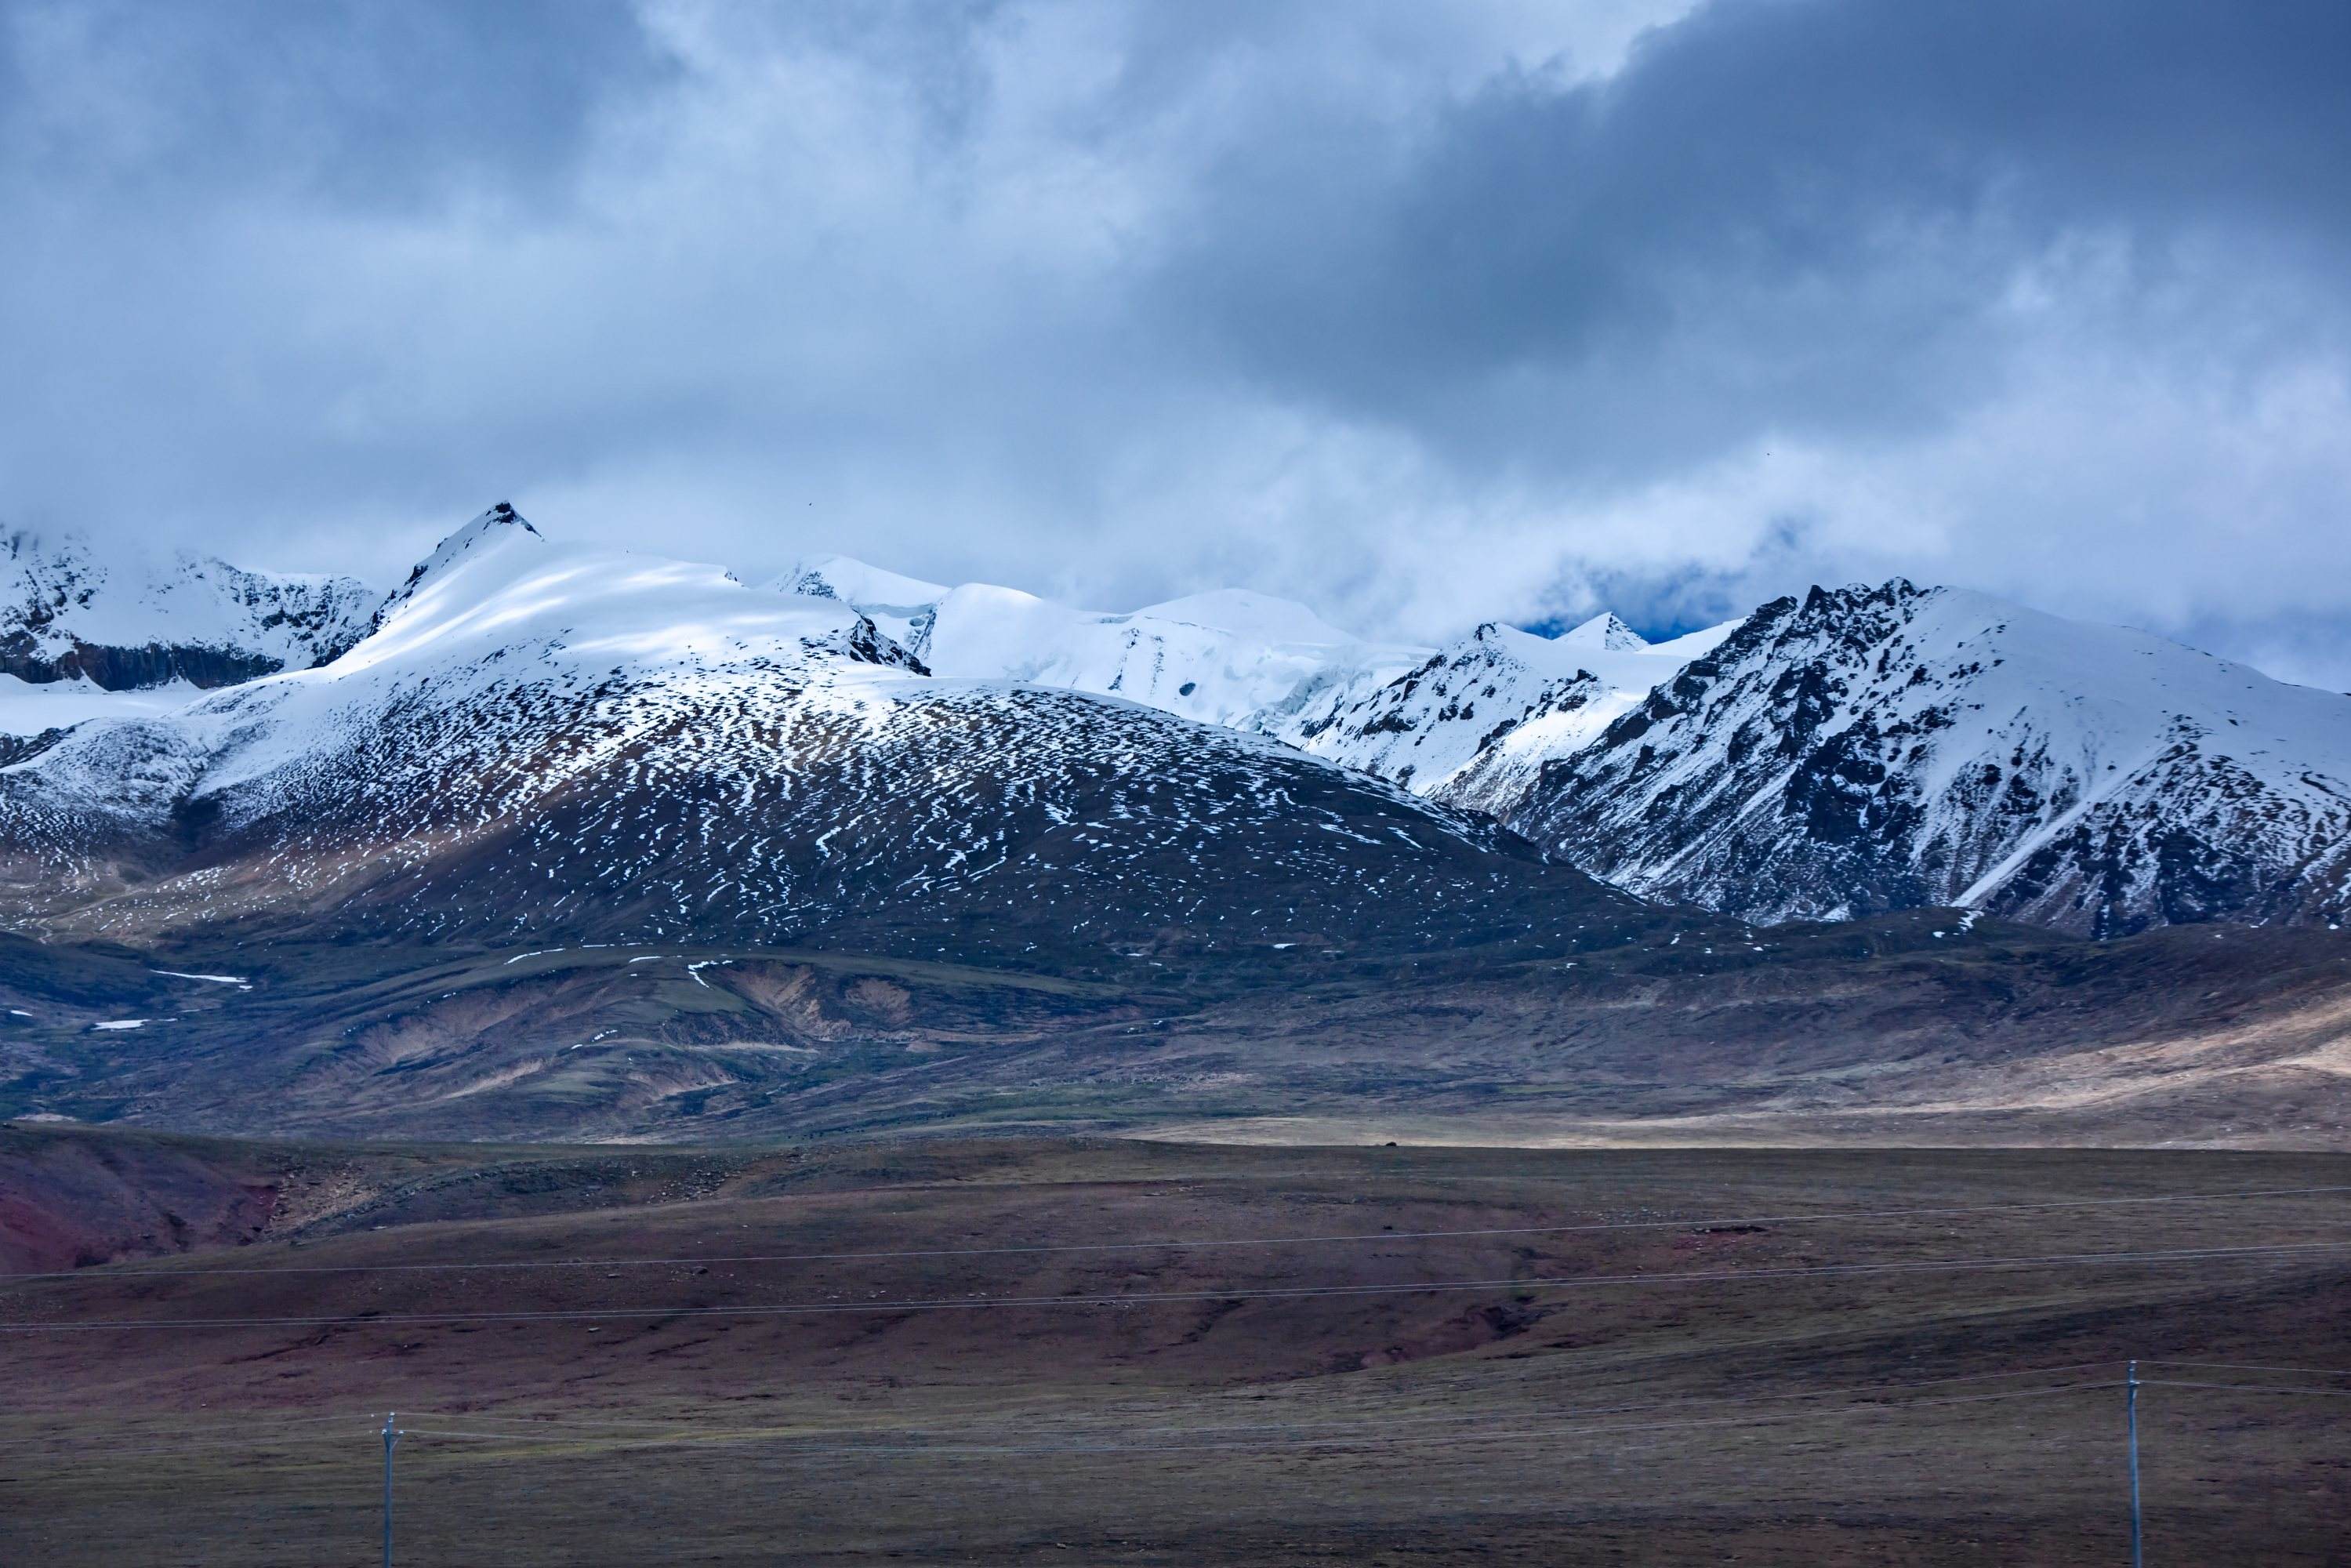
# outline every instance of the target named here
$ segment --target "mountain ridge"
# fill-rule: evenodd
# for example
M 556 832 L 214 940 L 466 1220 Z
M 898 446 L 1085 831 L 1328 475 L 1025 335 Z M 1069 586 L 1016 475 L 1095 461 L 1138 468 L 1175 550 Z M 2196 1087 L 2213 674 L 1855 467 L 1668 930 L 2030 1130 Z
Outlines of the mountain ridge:
M 80 534 L 47 537 L 19 528 L 0 537 L 0 673 L 32 685 L 80 679 L 106 691 L 133 690 L 181 681 L 201 689 L 229 685 L 287 668 L 329 661 L 358 640 L 377 596 L 355 579 L 253 572 L 186 549 L 156 561 L 102 558 Z
M 142 942 L 227 926 L 413 939 L 672 939 L 695 932 L 774 942 L 851 923 L 951 929 L 985 918 L 1012 929 L 1074 915 L 1089 946 L 1164 941 L 1170 931 L 1223 926 L 1235 940 L 1312 927 L 1296 906 L 1309 885 L 1326 917 L 1406 946 L 1447 944 L 1444 913 L 1481 928 L 1483 896 L 1531 930 L 1584 907 L 1635 908 L 1633 902 L 1513 844 L 1502 831 L 1253 735 L 1050 686 L 940 678 L 844 601 L 752 591 L 718 568 L 557 544 L 494 510 L 437 548 L 341 659 L 216 691 L 172 716 L 86 725 L 0 775 L 0 832 L 15 921 L 57 932 Z M 1241 866 L 1262 896 L 1248 910 L 1211 907 Z
M 1772 601 L 1743 619 L 1653 644 L 1605 611 L 1552 639 L 1489 621 L 1438 650 L 1357 639 L 1299 604 L 1241 590 L 1214 591 L 1119 613 L 1078 610 L 1008 588 L 928 583 L 839 556 L 810 558 L 758 591 L 716 569 L 553 543 L 503 501 L 444 538 L 346 642 L 351 611 L 321 632 L 319 680 L 243 679 L 206 693 L 186 683 L 118 695 L 58 682 L 39 703 L 0 704 L 0 719 L 26 712 L 0 762 L 27 767 L 51 747 L 67 751 L 10 797 L 57 846 L 107 841 L 183 785 L 191 805 L 220 799 L 235 770 L 210 738 L 305 692 L 337 688 L 401 648 L 528 624 L 540 608 L 569 603 L 596 624 L 539 629 L 537 659 L 578 641 L 636 657 L 691 655 L 694 638 L 663 651 L 664 614 L 698 627 L 723 668 L 728 628 L 765 638 L 775 670 L 803 665 L 799 642 L 757 626 L 767 604 L 787 620 L 836 605 L 820 640 L 842 660 L 937 679 L 931 699 L 976 704 L 986 691 L 1066 690 L 1274 741 L 1526 836 L 1550 855 L 1640 894 L 1771 922 L 1956 903 L 2095 936 L 2200 919 L 2341 921 L 2351 803 L 2351 700 L 2285 685 L 2142 632 L 2078 624 L 1959 590 L 1857 585 Z M 511 550 L 594 564 L 522 575 L 545 605 L 508 598 L 449 617 L 446 587 Z M 72 741 L 78 717 L 129 721 Z M 581 573 L 605 580 L 582 598 Z
M 1524 832 L 1556 856 L 1635 892 L 1763 921 L 1846 918 L 1858 912 L 1959 904 L 2095 936 L 2203 920 L 2339 922 L 2351 915 L 2351 699 L 2284 683 L 2145 632 L 2074 622 L 1963 590 L 1925 589 L 1900 579 L 1775 600 L 1741 619 L 1653 644 L 1605 611 L 1551 639 L 1490 622 L 1393 674 L 1326 643 L 1283 695 L 1199 717 L 1262 733 Z M 1684 710 L 1691 679 L 1711 683 L 1724 646 L 1741 637 L 1740 701 L 1772 715 L 1761 727 L 1719 702 L 1702 718 Z M 1915 689 L 1866 696 L 1883 711 L 1842 712 L 1838 694 L 1877 678 L 1855 651 L 1884 662 L 1906 655 Z M 2015 691 L 2006 653 L 1967 658 L 1969 638 L 2027 636 L 2036 682 Z M 1962 606 L 1972 625 L 1928 630 L 1928 645 L 1898 635 L 1920 605 Z M 1779 633 L 1782 621 L 1840 619 L 1819 647 Z M 1952 738 L 1926 737 L 1972 715 L 1986 726 L 1969 758 Z M 1664 767 L 1656 729 L 1677 716 L 1671 779 L 1645 786 Z M 1754 758 L 1778 758 L 1785 778 L 1757 773 Z M 833 565 L 851 592 L 864 568 Z M 1886 753 L 1898 740 L 1917 748 L 1908 760 Z M 1065 662 L 1052 674 L 1086 689 Z M 1091 689 L 1120 689 L 1096 674 Z
M 340 658 L 211 691 L 168 713 L 89 720 L 0 770 L 0 1112 L 192 1125 L 495 1137 L 829 1134 L 954 1126 L 1144 1127 L 1174 1119 L 1414 1112 L 1610 1126 L 1627 1118 L 1917 1116 L 1964 1104 L 1980 1136 L 2044 1101 L 2105 1136 L 2165 1135 L 2221 1108 L 2293 1138 L 2332 1137 L 2310 1087 L 2339 1035 L 2351 949 L 2321 929 L 2154 931 L 2104 943 L 1954 909 L 1859 910 L 1847 924 L 1755 925 L 1734 911 L 1646 901 L 1581 870 L 1555 823 L 1468 811 L 1257 731 L 1203 723 L 1133 699 L 1009 678 L 936 674 L 852 601 L 751 588 L 720 568 L 549 539 L 492 510 L 445 541 Z M 1771 606 L 1687 662 L 1597 625 L 1581 648 L 1489 625 L 1464 644 L 1518 663 L 1534 693 L 1610 694 L 1670 674 L 1601 731 L 1619 759 L 1677 726 L 1725 742 L 1708 703 L 1789 674 L 1796 697 L 1838 715 L 1872 693 L 1881 632 L 1920 619 L 1890 591 L 1859 606 L 1822 598 L 1805 643 Z M 1220 594 L 1109 636 L 1207 626 L 1217 658 L 1247 630 L 1289 634 L 1305 624 L 1253 599 Z M 1397 714 L 1501 701 L 1423 674 Z M 1819 717 L 1782 728 L 1818 748 L 1855 727 Z M 1290 676 L 1248 655 L 1231 691 Z M 1481 708 L 1454 715 L 1447 744 L 1483 736 Z M 1543 803 L 1563 800 L 1554 766 L 1535 775 Z
M 2340 923 L 2351 900 L 2351 699 L 2287 684 L 2141 632 L 2084 625 L 1958 589 L 1923 589 L 1899 579 L 1877 588 L 1819 589 L 1769 603 L 1576 753 L 1547 766 L 1536 792 L 1507 820 L 1544 842 L 1585 845 L 1585 864 L 1630 889 L 1771 918 L 1837 918 L 1865 910 L 1955 903 L 2097 936 L 2214 918 Z

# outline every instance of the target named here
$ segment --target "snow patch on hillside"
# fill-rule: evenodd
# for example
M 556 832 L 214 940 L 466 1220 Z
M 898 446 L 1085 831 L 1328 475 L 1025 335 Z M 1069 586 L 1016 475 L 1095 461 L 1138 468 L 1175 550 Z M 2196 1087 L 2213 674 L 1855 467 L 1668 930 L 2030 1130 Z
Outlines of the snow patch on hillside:
M 943 678 L 1014 681 L 1113 696 L 1224 727 L 1280 733 L 1284 720 L 1328 687 L 1389 680 L 1426 657 L 1425 648 L 1368 642 L 1331 625 L 1305 605 L 1245 590 L 1218 590 L 1119 612 L 1075 609 L 1017 589 L 979 583 L 944 588 L 832 555 L 806 561 L 770 586 L 778 591 L 831 598 L 854 605 Z
M 173 712 L 204 695 L 201 689 L 181 679 L 158 686 L 116 692 L 107 690 L 88 680 L 78 678 L 42 683 L 26 682 L 12 674 L 0 674 L 0 736 L 30 737 L 94 719 L 148 717 Z

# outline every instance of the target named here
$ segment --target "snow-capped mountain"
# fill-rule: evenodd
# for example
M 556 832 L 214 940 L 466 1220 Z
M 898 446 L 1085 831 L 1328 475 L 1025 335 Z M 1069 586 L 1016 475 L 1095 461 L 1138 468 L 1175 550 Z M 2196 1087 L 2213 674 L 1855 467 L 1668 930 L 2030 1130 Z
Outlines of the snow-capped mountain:
M 590 905 L 632 932 L 682 929 L 718 908 L 766 937 L 922 904 L 1070 914 L 1073 898 L 1116 905 L 1121 930 L 1277 906 L 1283 922 L 1330 898 L 1421 941 L 1483 895 L 1513 906 L 1530 873 L 1482 817 L 1631 892 L 1756 919 L 1830 918 L 1951 903 L 2095 934 L 2195 920 L 2339 922 L 2351 863 L 2351 699 L 2283 684 L 2143 633 L 2071 623 L 1969 593 L 1894 583 L 1773 601 L 1743 621 L 1653 644 L 1608 614 L 1552 640 L 1490 622 L 1437 652 L 1350 636 L 1296 603 L 1229 590 L 1117 613 L 1079 611 L 1003 587 L 925 583 L 833 556 L 755 590 L 717 569 L 551 542 L 503 504 L 448 538 L 381 602 L 344 580 L 277 580 L 190 558 L 147 574 L 17 537 L 12 647 L 43 680 L 0 689 L 0 857 L 12 860 L 24 907 L 117 933 L 332 905 L 365 927 L 431 935 L 559 929 Z M 1332 883 L 1272 897 L 1259 875 L 1217 886 L 1254 856 Z M 1358 901 L 1433 876 L 1419 904 L 1373 918 Z M 89 674 L 162 683 L 110 691 Z
M 842 600 L 748 589 L 717 568 L 554 543 L 503 506 L 476 518 L 434 550 L 342 657 L 212 693 L 171 716 L 89 722 L 0 775 L 7 923 L 141 941 L 235 931 L 507 943 L 674 939 L 805 940 L 855 928 L 869 944 L 926 953 L 1060 946 L 1123 963 L 1170 944 L 1438 949 L 1495 934 L 1560 948 L 1598 911 L 1647 920 L 1629 900 L 1477 822 L 1266 739 L 1066 689 L 935 676 Z
M 1612 614 L 1601 614 L 1553 640 L 1489 622 L 1394 681 L 1322 708 L 1278 732 L 1311 752 L 1380 775 L 1428 797 L 1489 816 L 1506 817 L 1523 800 L 1546 763 L 1574 752 L 1686 664 L 1716 645 L 1736 622 L 1652 645 Z
M 978 583 L 950 588 L 893 574 L 840 556 L 805 561 L 773 585 L 783 591 L 840 600 L 859 609 L 942 677 L 1019 681 L 1115 696 L 1207 723 L 1248 731 L 1280 734 L 1302 713 L 1342 691 L 1373 688 L 1419 664 L 1429 653 L 1423 647 L 1368 643 L 1330 625 L 1302 604 L 1242 590 L 1215 591 L 1118 613 L 1076 610 L 1018 590 Z
M 1894 584 L 1776 602 L 1746 618 L 1653 645 L 1605 613 L 1553 640 L 1490 622 L 1435 653 L 1353 640 L 1297 606 L 1240 594 L 1210 595 L 1118 616 L 1072 611 L 1008 589 L 938 587 L 834 558 L 803 566 L 791 582 L 864 607 L 943 673 L 1023 679 L 1132 697 L 1211 722 L 1262 733 L 1527 833 L 1556 856 L 1636 892 L 1762 919 L 1843 917 L 1879 910 L 1959 903 L 2091 933 L 2190 920 L 2338 919 L 2351 811 L 2351 700 L 2283 684 L 2146 634 L 2068 622 L 1967 593 Z
M 2351 909 L 2351 697 L 2289 685 L 2144 632 L 2072 622 L 1974 593 L 1896 581 L 1881 587 L 1821 591 L 1769 603 L 1579 749 L 1550 765 L 1510 823 L 1575 862 L 1643 895 L 1698 903 L 1759 919 L 1844 917 L 1889 908 L 1956 904 L 2100 936 L 2199 919 L 2340 922 Z
M 1554 640 L 1489 622 L 1446 649 L 1369 641 L 1334 628 L 1304 605 L 1237 589 L 1208 592 L 1121 613 L 1078 611 L 1017 590 L 976 584 L 949 589 L 836 556 L 807 560 L 772 585 L 780 591 L 837 599 L 858 608 L 940 675 L 1025 681 L 1125 698 L 1210 724 L 1277 737 L 1321 758 L 1384 778 L 1417 794 L 1489 817 L 1504 817 L 1518 805 L 1545 762 L 1573 750 L 1730 630 L 1733 623 L 1652 645 L 1611 613 L 1599 615 Z
M 125 559 L 116 551 L 102 556 L 78 535 L 49 539 L 20 530 L 0 537 L 0 733 L 23 736 L 105 715 L 133 715 L 179 706 L 194 693 L 331 659 L 362 636 L 379 596 L 352 579 L 262 574 L 183 551 L 164 560 Z

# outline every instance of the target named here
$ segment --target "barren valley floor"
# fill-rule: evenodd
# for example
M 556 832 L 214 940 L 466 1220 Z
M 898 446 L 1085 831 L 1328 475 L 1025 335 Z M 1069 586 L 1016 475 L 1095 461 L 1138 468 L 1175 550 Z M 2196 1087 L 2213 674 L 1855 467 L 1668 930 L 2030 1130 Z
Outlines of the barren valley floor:
M 998 1139 L 783 1147 L 277 1145 L 18 1124 L 0 1131 L 0 1560 L 14 1564 L 371 1563 L 378 1549 L 382 1412 L 400 1411 L 398 1563 L 440 1564 L 2049 1563 L 2126 1561 L 2123 1364 L 2138 1358 L 2149 1562 L 2265 1564 L 2339 1563 L 2351 1498 L 2351 1375 L 2350 1203 L 2351 1155 L 2201 1151 L 1352 1148 Z

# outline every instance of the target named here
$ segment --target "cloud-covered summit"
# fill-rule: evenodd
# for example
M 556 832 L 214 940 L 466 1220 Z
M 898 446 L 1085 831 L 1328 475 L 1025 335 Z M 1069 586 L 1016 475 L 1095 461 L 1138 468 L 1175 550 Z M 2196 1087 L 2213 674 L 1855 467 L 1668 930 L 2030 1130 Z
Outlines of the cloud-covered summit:
M 1910 574 L 2162 631 L 2297 677 L 2351 685 L 2351 103 L 2338 89 L 2351 16 L 2337 5 L 1796 0 L 1593 5 L 178 5 L 14 0 L 0 5 L 0 188 L 15 236 L 0 253 L 0 519 L 131 532 L 278 567 L 398 571 L 486 492 L 597 536 L 768 570 L 839 548 L 934 579 L 1007 580 L 1084 602 L 1141 603 L 1228 582 L 1301 598 L 1360 631 L 1434 641 L 1488 618 L 1576 621 L 1603 601 L 1652 627 L 1700 624 L 1802 582 Z

